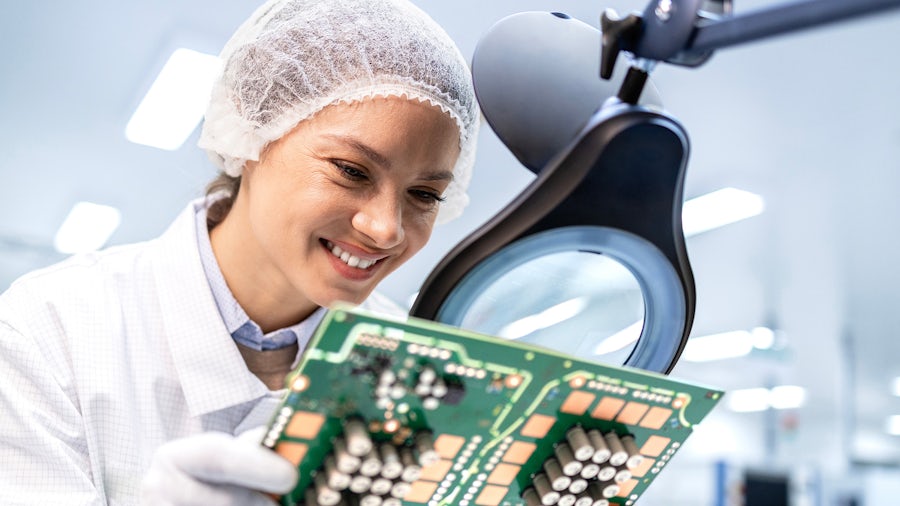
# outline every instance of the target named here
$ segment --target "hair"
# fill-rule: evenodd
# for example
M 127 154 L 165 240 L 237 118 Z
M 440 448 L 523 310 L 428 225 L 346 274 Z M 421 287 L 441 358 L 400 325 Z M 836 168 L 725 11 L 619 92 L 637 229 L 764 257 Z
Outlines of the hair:
M 241 182 L 241 176 L 231 176 L 221 171 L 206 187 L 206 196 L 209 198 L 215 195 L 215 199 L 211 201 L 207 211 L 207 229 L 211 230 L 223 222 L 229 213 L 238 194 Z

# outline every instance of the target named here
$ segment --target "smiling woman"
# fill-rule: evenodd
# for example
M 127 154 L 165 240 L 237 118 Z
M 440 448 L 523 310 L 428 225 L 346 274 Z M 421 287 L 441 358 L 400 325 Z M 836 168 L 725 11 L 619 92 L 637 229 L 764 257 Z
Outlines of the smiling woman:
M 447 34 L 420 10 L 405 0 L 270 0 L 239 28 L 222 52 L 223 70 L 213 90 L 200 143 L 222 170 L 205 197 L 192 202 L 163 235 L 154 240 L 82 255 L 19 279 L 0 299 L 0 407 L 6 419 L 0 437 L 0 504 L 270 504 L 267 494 L 290 491 L 297 479 L 295 466 L 260 445 L 261 435 L 249 429 L 268 422 L 283 394 L 284 380 L 327 308 L 340 300 L 379 310 L 376 285 L 425 246 L 436 222 L 449 220 L 462 210 L 474 156 L 479 116 L 466 62 Z
M 452 170 L 460 152 L 456 124 L 435 105 L 395 97 L 329 106 L 265 149 L 260 162 L 249 162 L 244 169 L 242 185 L 226 218 L 211 233 L 212 246 L 228 285 L 247 314 L 266 332 L 283 327 L 337 301 L 361 303 L 382 279 L 420 250 L 429 238 L 445 192 L 452 179 Z M 259 282 L 260 277 L 271 281 L 264 285 Z

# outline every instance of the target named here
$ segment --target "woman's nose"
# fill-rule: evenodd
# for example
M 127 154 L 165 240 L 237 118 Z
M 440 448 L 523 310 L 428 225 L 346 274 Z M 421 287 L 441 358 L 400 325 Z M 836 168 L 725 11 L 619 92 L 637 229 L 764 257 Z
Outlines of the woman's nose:
M 353 220 L 353 226 L 372 240 L 375 246 L 384 249 L 393 247 L 401 243 L 404 238 L 404 233 L 402 221 L 402 204 L 397 198 L 386 196 L 382 194 L 367 201 L 355 214 Z

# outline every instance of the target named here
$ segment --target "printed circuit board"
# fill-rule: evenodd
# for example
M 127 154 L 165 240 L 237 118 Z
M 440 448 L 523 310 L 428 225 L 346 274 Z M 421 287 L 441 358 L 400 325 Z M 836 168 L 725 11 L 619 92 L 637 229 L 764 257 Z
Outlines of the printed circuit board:
M 301 479 L 293 492 L 280 498 L 282 505 L 331 506 L 337 505 L 390 506 L 421 504 L 471 506 L 517 505 L 532 506 L 632 506 L 670 461 L 697 424 L 713 409 L 723 392 L 645 372 L 589 362 L 544 348 L 508 341 L 418 319 L 396 320 L 354 309 L 337 308 L 329 311 L 307 348 L 298 367 L 288 378 L 288 394 L 271 422 L 263 444 L 297 464 Z

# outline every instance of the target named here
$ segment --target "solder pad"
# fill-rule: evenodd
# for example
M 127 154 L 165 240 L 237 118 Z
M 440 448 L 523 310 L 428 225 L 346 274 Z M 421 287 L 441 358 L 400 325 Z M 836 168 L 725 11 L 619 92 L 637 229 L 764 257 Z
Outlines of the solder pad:
M 300 478 L 296 489 L 280 498 L 282 505 L 381 504 L 419 504 L 473 506 L 551 504 L 596 506 L 605 504 L 631 506 L 669 462 L 696 425 L 713 409 L 723 392 L 647 372 L 589 362 L 551 350 L 482 335 L 419 319 L 395 320 L 354 309 L 330 309 L 287 382 L 288 394 L 271 422 L 264 444 L 297 464 Z M 621 450 L 623 441 L 627 449 L 615 467 L 597 449 L 605 439 Z

